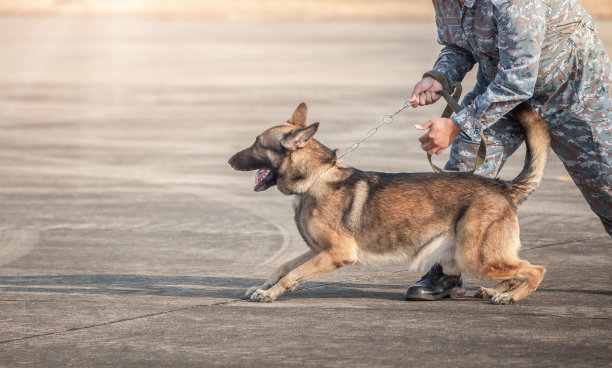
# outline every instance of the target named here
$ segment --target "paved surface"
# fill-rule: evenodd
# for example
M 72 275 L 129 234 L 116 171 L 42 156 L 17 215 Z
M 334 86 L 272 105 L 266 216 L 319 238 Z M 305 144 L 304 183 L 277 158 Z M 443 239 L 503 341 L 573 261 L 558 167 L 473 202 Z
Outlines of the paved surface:
M 271 124 L 286 120 L 300 100 L 309 103 L 312 121 L 323 122 L 317 137 L 332 147 L 345 148 L 404 100 L 437 53 L 432 23 L 236 23 L 22 18 L 0 18 L 0 339 L 0 366 L 115 366 L 315 366 L 609 366 L 611 359 L 611 242 L 558 161 L 551 156 L 541 188 L 520 210 L 524 258 L 549 269 L 539 291 L 514 306 L 493 306 L 472 298 L 434 302 L 403 302 L 403 289 L 421 275 L 406 272 L 407 266 L 350 267 L 308 283 L 271 304 L 256 304 L 240 300 L 246 288 L 260 283 L 275 266 L 306 249 L 292 222 L 291 200 L 274 190 L 259 194 L 252 193 L 253 174 L 233 172 L 225 161 Z M 429 171 L 424 154 L 419 150 L 413 125 L 439 114 L 442 106 L 408 111 L 345 160 L 359 168 L 392 171 Z M 520 170 L 520 154 L 505 167 L 504 177 L 512 177 Z M 600 23 L 608 48 L 612 48 L 612 23 Z M 467 275 L 470 296 L 481 283 Z

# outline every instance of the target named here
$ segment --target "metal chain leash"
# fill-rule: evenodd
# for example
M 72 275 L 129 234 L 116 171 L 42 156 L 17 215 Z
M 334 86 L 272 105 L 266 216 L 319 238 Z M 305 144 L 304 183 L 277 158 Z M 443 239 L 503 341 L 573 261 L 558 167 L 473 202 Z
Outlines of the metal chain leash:
M 407 99 L 400 108 L 394 112 L 390 114 L 385 115 L 381 123 L 375 127 L 369 130 L 362 138 L 355 142 L 344 152 L 338 156 L 338 159 L 342 159 L 341 158 L 357 149 L 362 142 L 371 137 L 384 125 L 386 124 L 388 125 L 393 123 L 393 118 L 410 105 Z

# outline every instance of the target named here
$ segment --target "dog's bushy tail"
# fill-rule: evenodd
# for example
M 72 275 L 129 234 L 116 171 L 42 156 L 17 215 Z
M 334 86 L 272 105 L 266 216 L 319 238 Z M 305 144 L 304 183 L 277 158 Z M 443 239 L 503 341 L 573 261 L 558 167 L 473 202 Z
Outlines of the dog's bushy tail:
M 521 204 L 539 185 L 542 179 L 550 147 L 550 135 L 546 123 L 538 115 L 532 106 L 527 102 L 523 102 L 513 110 L 514 114 L 525 129 L 527 150 L 523 169 L 518 176 L 508 183 L 509 187 L 508 194 L 515 205 Z

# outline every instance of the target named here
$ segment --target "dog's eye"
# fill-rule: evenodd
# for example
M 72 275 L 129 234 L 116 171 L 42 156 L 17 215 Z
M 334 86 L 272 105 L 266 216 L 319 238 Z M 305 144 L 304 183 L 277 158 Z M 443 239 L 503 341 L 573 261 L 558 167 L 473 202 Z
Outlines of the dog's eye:
M 260 149 L 262 146 L 260 142 L 258 141 L 256 141 L 255 146 L 256 149 Z

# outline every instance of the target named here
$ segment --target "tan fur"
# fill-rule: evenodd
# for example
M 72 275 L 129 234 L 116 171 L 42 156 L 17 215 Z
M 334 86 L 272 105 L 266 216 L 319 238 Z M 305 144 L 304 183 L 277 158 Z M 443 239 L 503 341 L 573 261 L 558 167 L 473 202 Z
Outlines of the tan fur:
M 363 211 L 364 206 L 367 199 L 368 193 L 369 188 L 367 182 L 361 181 L 356 184 L 353 195 L 353 201 L 351 205 L 350 212 L 348 213 L 347 224 L 349 229 L 353 230 L 358 228 L 360 224 L 361 214 Z
M 549 145 L 547 127 L 528 104 L 522 104 L 515 112 L 527 131 L 528 154 L 523 171 L 513 181 L 505 182 L 461 173 L 439 174 L 405 173 L 391 174 L 360 171 L 337 162 L 336 153 L 312 138 L 319 124 L 306 125 L 306 105 L 301 103 L 286 124 L 268 129 L 257 138 L 257 143 L 233 156 L 229 163 L 237 170 L 267 169 L 271 175 L 262 190 L 276 184 L 281 193 L 295 195 L 295 222 L 310 251 L 282 265 L 262 286 L 250 288 L 246 295 L 253 301 L 271 301 L 305 281 L 338 268 L 357 263 L 408 262 L 413 270 L 424 270 L 440 262 L 448 275 L 468 272 L 484 280 L 502 280 L 493 288 L 481 288 L 476 295 L 498 305 L 517 302 L 536 289 L 545 274 L 545 267 L 532 265 L 517 256 L 520 248 L 519 229 L 515 206 L 526 198 L 540 183 Z

